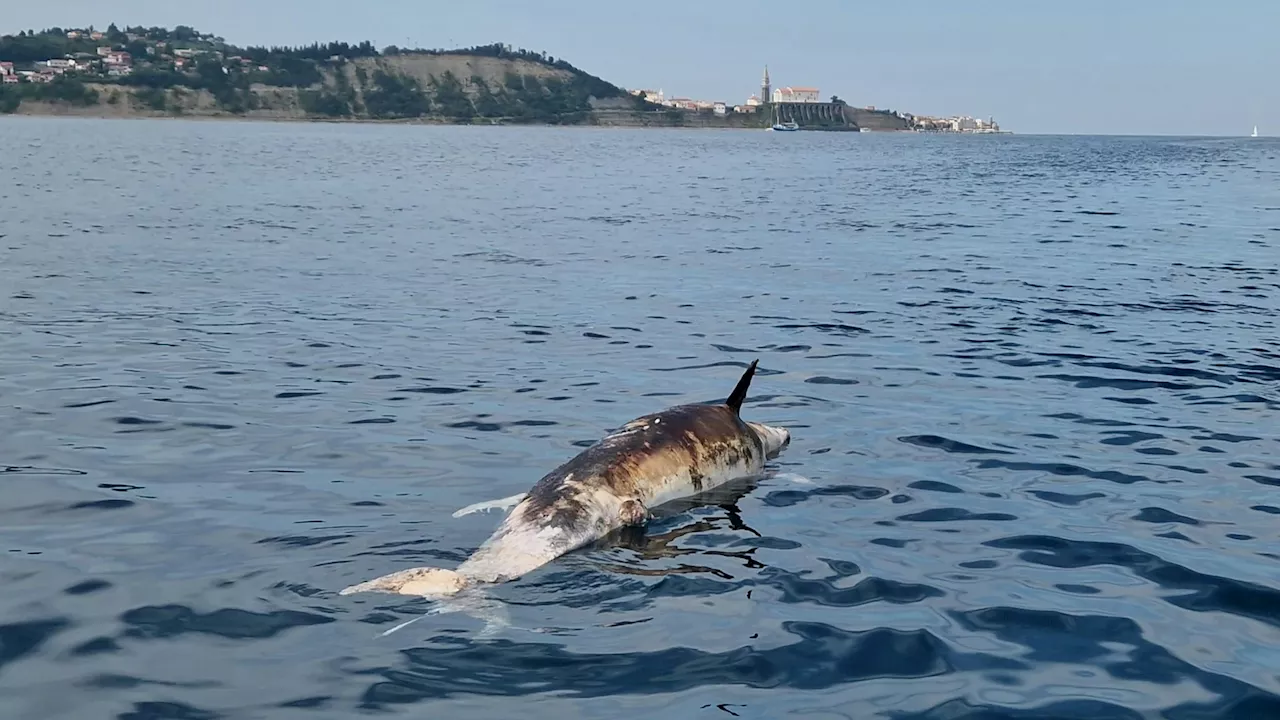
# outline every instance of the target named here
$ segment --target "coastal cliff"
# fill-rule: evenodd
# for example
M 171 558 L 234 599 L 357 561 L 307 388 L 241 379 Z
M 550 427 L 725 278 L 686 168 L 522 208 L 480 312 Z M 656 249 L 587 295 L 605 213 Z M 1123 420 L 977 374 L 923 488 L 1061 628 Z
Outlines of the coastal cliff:
M 118 117 L 192 117 L 338 121 L 501 124 L 549 124 L 651 127 L 765 128 L 771 124 L 769 112 L 720 112 L 657 105 L 555 57 L 499 44 L 456 50 L 407 50 L 340 43 L 294 48 L 237 47 L 188 27 L 120 29 L 113 25 L 105 31 L 53 29 L 0 37 L 0 114 Z M 900 115 L 852 108 L 842 103 L 813 103 L 785 110 L 807 129 L 846 130 L 907 130 Z
M 624 110 L 636 105 L 622 90 L 590 76 L 525 59 L 439 53 L 333 60 L 317 65 L 315 81 L 297 85 L 268 83 L 245 77 L 220 84 L 201 82 L 201 78 L 161 77 L 136 76 L 141 82 L 110 81 L 104 78 L 61 77 L 28 87 L 10 85 L 0 88 L 0 111 L 31 115 L 42 114 L 123 117 L 134 116 L 184 116 L 311 120 L 386 120 L 436 122 L 493 122 L 582 123 L 595 109 Z
M 587 123 L 594 111 L 654 110 L 616 86 L 551 56 L 499 44 L 450 51 L 389 48 L 379 51 L 370 44 L 333 43 L 299 48 L 237 48 L 216 37 L 187 28 L 129 28 L 123 31 L 113 25 L 106 31 L 53 29 L 0 37 L 0 113 L 126 116 L 191 116 L 296 119 L 519 123 Z

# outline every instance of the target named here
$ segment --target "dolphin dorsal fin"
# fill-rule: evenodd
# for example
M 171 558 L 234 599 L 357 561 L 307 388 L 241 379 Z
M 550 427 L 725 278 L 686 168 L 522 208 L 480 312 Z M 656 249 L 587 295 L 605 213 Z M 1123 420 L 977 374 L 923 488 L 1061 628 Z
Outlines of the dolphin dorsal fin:
M 752 379 L 758 363 L 758 359 L 753 360 L 726 401 L 726 403 L 736 414 L 740 412 L 741 406 L 745 399 Z

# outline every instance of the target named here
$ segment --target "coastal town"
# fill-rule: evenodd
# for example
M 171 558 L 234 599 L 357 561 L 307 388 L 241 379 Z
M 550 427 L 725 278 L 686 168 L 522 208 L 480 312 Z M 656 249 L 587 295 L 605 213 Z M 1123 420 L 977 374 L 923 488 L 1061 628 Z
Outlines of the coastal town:
M 458 120 L 497 118 L 565 122 L 566 117 L 586 118 L 593 113 L 596 122 L 630 123 L 621 114 L 647 113 L 665 118 L 656 122 L 688 126 L 950 133 L 1001 133 L 995 120 L 967 116 L 934 117 L 847 103 L 835 94 L 824 100 L 819 87 L 800 85 L 774 87 L 766 65 L 758 91 L 739 103 L 668 95 L 661 89 L 622 89 L 546 55 L 499 44 L 453 51 L 377 49 L 370 43 L 329 43 L 300 48 L 237 48 L 216 35 L 181 25 L 172 29 L 111 26 L 105 30 L 57 28 L 0 36 L 0 112 L 14 112 L 25 100 L 94 105 L 102 98 L 109 104 L 135 104 L 149 112 L 186 112 L 180 101 L 183 88 L 211 93 L 219 110 L 242 115 L 264 107 L 273 97 L 261 88 L 294 88 L 296 100 L 290 102 L 305 116 L 403 118 L 422 117 L 433 113 Z M 470 55 L 539 63 L 572 74 L 574 83 L 543 87 L 533 76 L 506 77 L 499 84 L 446 74 L 401 82 L 380 71 L 381 65 L 360 64 L 355 74 L 364 89 L 357 97 L 341 65 L 412 53 Z M 596 104 L 610 95 L 630 96 L 636 107 L 604 109 Z
M 760 94 L 751 94 L 743 103 L 733 104 L 718 100 L 704 100 L 685 97 L 667 97 L 663 89 L 629 89 L 630 94 L 654 105 L 695 112 L 706 112 L 722 116 L 730 114 L 751 114 L 765 111 L 771 105 L 780 105 L 797 103 L 814 104 L 824 103 L 819 87 L 795 86 L 773 87 L 767 66 L 762 77 Z M 918 132 L 961 133 L 1001 133 L 1000 127 L 993 117 L 986 120 L 965 115 L 946 117 L 935 117 L 892 111 L 887 111 L 906 123 L 907 129 Z M 847 105 L 838 96 L 832 95 L 828 102 L 834 105 Z M 860 109 L 870 112 L 877 112 L 876 106 L 865 106 Z
M 99 78 L 116 78 L 131 75 L 137 65 L 181 70 L 191 66 L 197 56 L 207 54 L 220 60 L 245 65 L 250 63 L 243 58 L 225 58 L 216 50 L 197 49 L 194 44 L 218 42 L 222 39 L 179 28 L 172 32 L 160 29 L 131 28 L 122 32 L 113 24 L 106 32 L 89 29 L 60 31 L 76 50 L 56 57 L 30 58 L 24 62 L 0 61 L 0 76 L 4 84 L 30 83 L 48 83 L 62 76 L 77 76 L 84 79 Z M 37 35 L 24 33 L 7 37 L 19 40 Z

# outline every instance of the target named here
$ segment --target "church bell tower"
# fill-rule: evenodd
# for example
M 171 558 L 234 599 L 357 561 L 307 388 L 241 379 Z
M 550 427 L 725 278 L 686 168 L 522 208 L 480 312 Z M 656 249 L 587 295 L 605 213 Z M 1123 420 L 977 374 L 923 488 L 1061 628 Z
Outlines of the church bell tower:
M 762 92 L 761 99 L 761 104 L 767 104 L 772 102 L 771 97 L 771 85 L 767 64 L 764 69 L 761 91 Z

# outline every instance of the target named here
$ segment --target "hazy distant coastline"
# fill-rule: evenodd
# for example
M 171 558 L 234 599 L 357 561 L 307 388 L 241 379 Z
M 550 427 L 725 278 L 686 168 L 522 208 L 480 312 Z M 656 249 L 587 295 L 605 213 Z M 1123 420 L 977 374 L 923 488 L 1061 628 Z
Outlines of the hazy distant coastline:
M 114 25 L 105 30 L 53 28 L 0 37 L 0 114 L 100 117 L 183 117 L 305 121 L 458 124 L 529 124 L 651 127 L 767 128 L 775 115 L 767 104 L 743 113 L 659 105 L 553 57 L 500 44 L 453 50 L 413 50 L 333 43 L 295 48 L 237 47 L 216 36 L 182 26 L 173 29 L 133 27 L 122 30 Z M 852 108 L 834 98 L 824 113 L 814 115 L 804 129 L 849 130 L 909 130 L 908 115 L 869 108 Z

